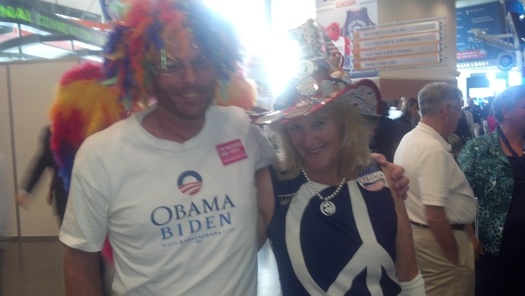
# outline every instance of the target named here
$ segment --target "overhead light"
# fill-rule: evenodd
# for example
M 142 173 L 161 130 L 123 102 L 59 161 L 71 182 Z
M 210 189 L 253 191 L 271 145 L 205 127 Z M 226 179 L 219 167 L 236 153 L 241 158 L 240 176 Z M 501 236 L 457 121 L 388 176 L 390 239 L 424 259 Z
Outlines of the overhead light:
M 35 43 L 23 45 L 6 50 L 3 52 L 10 53 L 20 53 L 26 56 L 36 57 L 40 58 L 49 59 L 54 59 L 64 57 L 69 55 L 73 52 L 67 50 L 45 44 L 46 43 Z
M 80 18 L 69 16 L 63 14 L 55 13 L 57 12 L 53 13 L 57 16 L 58 16 L 65 19 L 74 20 L 80 20 Z
M 99 51 L 103 49 L 101 47 L 85 43 L 77 40 L 73 40 L 73 50 L 83 49 L 87 49 L 95 51 Z
M 102 63 L 104 60 L 102 56 L 88 55 L 90 56 L 84 56 L 83 55 L 82 60 L 93 61 L 100 63 Z

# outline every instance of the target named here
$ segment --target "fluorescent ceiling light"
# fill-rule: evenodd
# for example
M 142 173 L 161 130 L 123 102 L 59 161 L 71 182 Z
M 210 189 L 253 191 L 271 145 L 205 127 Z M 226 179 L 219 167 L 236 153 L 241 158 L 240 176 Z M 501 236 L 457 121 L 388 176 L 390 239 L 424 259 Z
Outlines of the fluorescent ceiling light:
M 81 41 L 73 40 L 73 49 L 75 50 L 82 49 L 86 49 L 98 51 L 102 50 L 102 48 L 98 46 L 93 45 L 82 42 Z
M 62 35 L 50 35 L 46 36 L 38 35 L 28 35 L 16 39 L 10 40 L 0 43 L 0 56 L 14 57 L 18 56 L 22 59 L 40 58 L 49 59 L 59 58 L 76 55 L 80 56 L 95 55 L 93 56 L 100 55 L 102 51 L 100 47 L 89 45 L 78 41 L 72 40 L 72 36 Z M 76 46 L 73 51 L 72 43 L 76 43 Z
M 48 59 L 53 59 L 57 58 L 64 57 L 73 53 L 70 51 L 51 46 L 41 43 L 33 43 L 31 44 L 22 45 L 19 47 L 15 47 L 8 49 L 3 52 L 8 53 L 16 54 L 21 52 L 21 54 L 36 57 Z
M 97 56 L 91 55 L 89 56 L 84 56 L 83 55 L 82 60 L 98 62 L 98 63 L 102 63 L 103 62 L 103 58 L 101 56 Z

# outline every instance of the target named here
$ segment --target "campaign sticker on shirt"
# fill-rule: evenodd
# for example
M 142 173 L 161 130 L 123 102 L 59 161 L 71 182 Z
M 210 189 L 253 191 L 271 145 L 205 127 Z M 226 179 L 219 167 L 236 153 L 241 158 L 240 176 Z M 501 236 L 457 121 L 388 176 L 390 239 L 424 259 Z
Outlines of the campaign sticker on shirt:
M 223 165 L 228 165 L 244 159 L 248 158 L 246 151 L 240 139 L 238 139 L 217 145 L 217 151 L 222 161 Z
M 357 182 L 365 189 L 369 191 L 378 191 L 384 188 L 386 183 L 385 176 L 382 171 L 368 167 L 361 173 L 357 179 Z

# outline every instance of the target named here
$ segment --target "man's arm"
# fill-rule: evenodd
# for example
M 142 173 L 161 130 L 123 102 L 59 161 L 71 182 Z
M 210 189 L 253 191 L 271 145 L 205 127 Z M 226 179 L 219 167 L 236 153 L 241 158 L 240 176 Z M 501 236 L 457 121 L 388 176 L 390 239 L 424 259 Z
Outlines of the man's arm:
M 101 276 L 99 262 L 100 259 L 99 252 L 86 252 L 66 246 L 64 254 L 64 275 L 66 294 L 68 296 L 101 296 L 102 292 Z
M 458 261 L 458 250 L 457 246 L 450 223 L 448 219 L 445 214 L 445 211 L 443 207 L 435 206 L 428 206 L 424 205 L 424 210 L 427 223 L 434 237 L 441 248 L 450 261 L 457 265 Z

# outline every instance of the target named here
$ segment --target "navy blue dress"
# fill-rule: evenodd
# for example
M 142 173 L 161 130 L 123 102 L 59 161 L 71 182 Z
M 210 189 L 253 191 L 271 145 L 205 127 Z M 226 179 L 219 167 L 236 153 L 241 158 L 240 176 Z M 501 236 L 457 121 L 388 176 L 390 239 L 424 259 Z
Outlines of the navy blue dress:
M 273 217 L 267 231 L 277 262 L 283 295 L 380 295 L 398 295 L 401 290 L 396 280 L 395 267 L 395 242 L 397 230 L 397 218 L 391 193 L 383 173 L 378 167 L 370 166 L 355 180 L 348 181 L 338 195 L 331 200 L 337 209 L 333 215 L 327 216 L 321 212 L 321 201 L 312 190 L 302 174 L 292 180 L 278 181 L 275 170 L 271 170 L 272 181 L 275 195 L 275 207 Z M 314 183 L 321 196 L 327 196 L 334 192 L 337 186 L 330 186 Z

